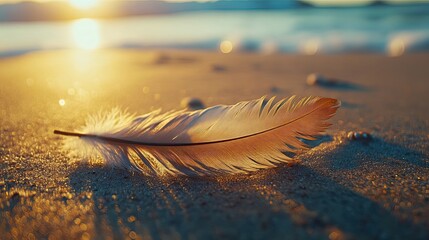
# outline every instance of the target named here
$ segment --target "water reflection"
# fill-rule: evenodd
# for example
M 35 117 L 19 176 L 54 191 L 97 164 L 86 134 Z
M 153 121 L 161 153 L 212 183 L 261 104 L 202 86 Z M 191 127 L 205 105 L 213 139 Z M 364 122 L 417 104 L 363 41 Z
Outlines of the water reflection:
M 81 49 L 90 50 L 95 49 L 100 47 L 101 38 L 100 33 L 100 27 L 99 23 L 95 20 L 91 19 L 78 19 L 80 20 L 73 21 L 71 27 L 71 31 L 73 42 L 75 46 Z

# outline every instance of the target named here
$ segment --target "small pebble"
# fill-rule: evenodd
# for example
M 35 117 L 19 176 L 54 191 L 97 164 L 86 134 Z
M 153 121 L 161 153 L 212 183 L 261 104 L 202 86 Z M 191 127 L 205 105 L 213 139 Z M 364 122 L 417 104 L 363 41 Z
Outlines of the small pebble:
M 316 85 L 321 81 L 325 80 L 323 76 L 315 73 L 314 73 L 307 75 L 307 81 L 306 79 L 307 84 L 311 86 Z
M 369 133 L 361 131 L 357 132 L 354 132 L 352 131 L 347 134 L 347 138 L 350 140 L 360 141 L 367 142 L 371 140 L 372 139 L 372 135 Z
M 197 98 L 187 97 L 183 99 L 182 98 L 181 105 L 183 108 L 187 108 L 191 110 L 195 110 L 204 109 L 205 107 L 204 103 L 199 99 Z
M 171 59 L 171 57 L 167 55 L 163 54 L 160 54 L 155 61 L 155 64 L 164 64 L 168 63 Z
M 227 68 L 225 66 L 217 64 L 213 64 L 215 65 L 212 65 L 212 70 L 216 72 L 222 72 L 227 70 Z
M 270 92 L 273 93 L 277 93 L 281 92 L 281 89 L 275 86 L 274 86 L 270 88 Z
M 330 79 L 327 78 L 322 75 L 314 73 L 308 75 L 306 80 L 307 84 L 308 85 L 312 86 L 316 85 L 327 86 L 333 86 L 338 84 L 338 82 L 336 80 Z

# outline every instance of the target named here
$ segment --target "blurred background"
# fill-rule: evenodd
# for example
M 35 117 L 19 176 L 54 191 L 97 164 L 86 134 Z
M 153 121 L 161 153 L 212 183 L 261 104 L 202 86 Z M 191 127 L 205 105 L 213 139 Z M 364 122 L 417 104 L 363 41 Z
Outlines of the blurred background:
M 429 46 L 429 0 L 269 0 L 198 0 L 194 1 L 172 0 L 123 1 L 119 0 L 44 0 L 32 1 L 0 0 L 0 56 L 12 56 L 36 50 L 67 49 L 130 48 L 148 49 L 153 48 L 176 48 L 214 50 L 225 53 L 243 51 L 260 52 L 266 54 L 280 52 L 304 54 L 309 55 L 331 53 L 371 52 L 384 53 L 390 56 L 399 56 L 408 52 L 428 51 Z

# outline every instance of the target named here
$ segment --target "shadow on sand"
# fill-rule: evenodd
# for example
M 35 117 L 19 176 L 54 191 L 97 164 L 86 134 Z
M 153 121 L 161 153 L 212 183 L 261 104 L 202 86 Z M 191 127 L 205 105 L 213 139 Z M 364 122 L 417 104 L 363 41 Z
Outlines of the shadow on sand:
M 280 237 L 287 233 L 291 237 L 307 239 L 311 236 L 306 230 L 296 229 L 292 231 L 294 224 L 288 213 L 272 209 L 270 203 L 255 193 L 253 186 L 244 186 L 245 182 L 229 183 L 215 179 L 189 178 L 181 177 L 167 180 L 155 179 L 140 175 L 130 176 L 129 172 L 107 168 L 93 168 L 82 166 L 70 176 L 70 182 L 77 195 L 88 192 L 92 193 L 93 210 L 96 239 L 104 239 L 108 238 L 121 239 L 132 232 L 138 236 L 154 239 L 190 239 L 194 238 L 203 239 L 228 239 L 240 237 L 247 239 L 274 236 Z
M 400 165 L 409 164 L 424 168 L 429 168 L 429 162 L 424 160 L 428 158 L 423 153 L 407 148 L 403 146 L 387 142 L 379 138 L 374 138 L 368 142 L 354 141 L 345 140 L 345 142 L 331 151 L 322 153 L 323 158 L 326 159 L 325 164 L 328 164 L 330 169 L 337 170 L 348 170 L 356 168 L 365 163 L 370 162 L 374 162 L 385 163 L 389 165 Z
M 214 178 L 192 178 L 180 177 L 168 179 L 152 178 L 106 167 L 94 167 L 82 165 L 70 177 L 70 183 L 76 194 L 90 192 L 93 203 L 94 221 L 96 238 L 101 239 L 109 237 L 118 238 L 144 236 L 154 239 L 176 238 L 185 239 L 193 238 L 262 239 L 266 238 L 273 239 L 328 239 L 331 234 L 341 237 L 375 239 L 427 239 L 429 232 L 424 226 L 415 224 L 409 219 L 400 219 L 379 204 L 326 176 L 315 169 L 302 165 L 290 167 L 283 166 L 273 169 L 263 170 L 247 175 L 239 175 Z M 349 169 L 355 167 L 352 163 L 366 157 L 355 153 L 355 148 L 366 149 L 367 160 L 388 158 L 390 154 L 398 154 L 405 159 L 403 164 L 425 164 L 416 160 L 414 153 L 407 154 L 407 150 L 376 139 L 376 147 L 366 146 L 353 146 L 358 143 L 347 144 L 323 157 L 329 162 L 328 167 L 337 166 Z M 345 165 L 339 164 L 340 159 L 352 159 Z M 331 137 L 327 136 L 319 142 L 331 141 Z
M 315 86 L 325 89 L 329 90 L 344 91 L 360 91 L 365 92 L 370 90 L 369 88 L 358 84 L 346 81 L 342 79 L 330 78 L 324 78 L 324 77 L 312 84 Z

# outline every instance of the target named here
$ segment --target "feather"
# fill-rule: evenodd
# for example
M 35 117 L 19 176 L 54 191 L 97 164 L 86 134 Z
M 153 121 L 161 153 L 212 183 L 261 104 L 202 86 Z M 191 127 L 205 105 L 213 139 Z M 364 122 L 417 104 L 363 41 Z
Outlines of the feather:
M 268 99 L 262 98 L 229 106 L 221 105 L 191 112 L 183 111 L 173 111 L 161 114 L 159 110 L 141 116 L 137 116 L 114 109 L 108 113 L 102 113 L 89 117 L 84 127 L 77 132 L 67 132 L 55 130 L 53 133 L 78 137 L 67 139 L 65 147 L 81 153 L 89 151 L 89 155 L 93 155 L 94 150 L 100 155 L 108 165 L 136 170 L 148 175 L 180 175 L 197 176 L 236 173 L 243 173 L 276 166 L 281 163 L 293 163 L 298 161 L 290 156 L 309 147 L 301 140 L 315 140 L 315 136 L 321 133 L 330 125 L 327 120 L 334 115 L 340 104 L 336 99 L 327 98 L 309 97 L 297 101 L 295 96 L 275 102 L 274 98 Z

